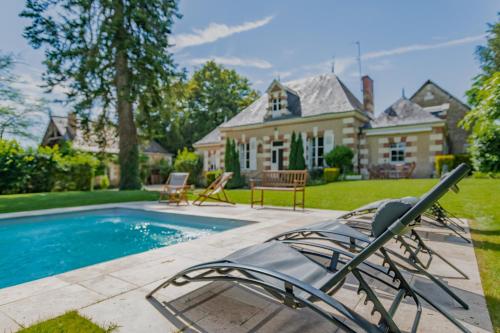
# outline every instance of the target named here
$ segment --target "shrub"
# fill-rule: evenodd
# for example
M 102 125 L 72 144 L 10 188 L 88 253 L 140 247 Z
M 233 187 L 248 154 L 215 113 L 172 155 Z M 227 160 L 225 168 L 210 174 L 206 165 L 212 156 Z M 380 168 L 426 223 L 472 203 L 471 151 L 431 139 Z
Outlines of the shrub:
M 289 165 L 288 170 L 303 170 L 306 168 L 304 156 L 303 143 L 301 135 L 299 133 L 296 137 L 295 132 L 292 132 L 290 151 L 289 160 Z
M 442 172 L 446 172 L 452 170 L 455 164 L 455 156 L 453 155 L 439 155 L 435 157 L 435 170 L 437 175 L 440 176 Z
M 61 168 L 57 177 L 56 184 L 56 189 L 61 190 L 68 190 L 72 191 L 75 190 L 84 191 L 93 190 L 93 182 L 96 168 L 98 167 L 99 161 L 93 155 L 86 153 L 81 153 L 81 152 L 71 156 L 65 156 L 60 161 Z
M 172 165 L 166 160 L 165 159 L 161 159 L 158 164 L 159 172 L 160 175 L 162 179 L 162 183 L 166 181 L 170 174 L 174 169 Z
M 226 139 L 225 156 L 224 154 L 225 170 L 227 172 L 233 172 L 233 176 L 231 180 L 227 183 L 226 188 L 237 188 L 242 187 L 245 183 L 245 179 L 241 174 L 238 149 L 237 151 L 236 147 L 236 143 L 228 138 Z
M 353 169 L 353 165 L 352 160 L 354 156 L 353 151 L 349 147 L 340 145 L 337 146 L 331 151 L 326 154 L 325 159 L 326 162 L 329 167 L 339 168 L 343 174 L 347 174 Z
M 110 185 L 110 183 L 109 179 L 107 175 L 102 175 L 100 181 L 100 189 L 108 189 Z
M 200 185 L 200 178 L 203 168 L 203 163 L 202 159 L 199 155 L 194 152 L 190 152 L 187 148 L 182 149 L 184 150 L 178 152 L 178 154 L 174 163 L 174 167 L 175 171 L 182 172 L 189 172 L 189 178 L 188 180 L 189 184 Z
M 500 179 L 500 173 L 490 172 L 485 172 L 475 171 L 477 172 L 473 172 L 472 177 L 476 179 Z
M 338 168 L 324 168 L 323 171 L 323 177 L 325 181 L 326 182 L 328 183 L 333 182 L 337 180 L 340 174 L 340 169 Z
M 29 178 L 29 174 L 27 168 L 25 168 L 26 161 L 24 151 L 16 141 L 0 140 L 0 193 L 3 194 L 24 192 L 26 188 Z
M 206 172 L 205 177 L 205 181 L 207 186 L 214 182 L 222 173 L 222 171 L 220 170 L 216 170 L 214 171 L 210 171 Z

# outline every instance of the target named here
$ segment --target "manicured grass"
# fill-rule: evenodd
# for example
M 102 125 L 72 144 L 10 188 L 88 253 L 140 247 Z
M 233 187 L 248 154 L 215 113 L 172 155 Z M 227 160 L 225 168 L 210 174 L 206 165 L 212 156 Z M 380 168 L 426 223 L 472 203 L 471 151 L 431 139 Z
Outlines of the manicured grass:
M 27 328 L 18 331 L 18 333 L 89 333 L 103 333 L 110 332 L 115 328 L 112 326 L 105 329 L 98 326 L 87 319 L 79 315 L 75 310 L 58 317 L 45 321 L 36 324 Z
M 455 194 L 450 192 L 441 201 L 444 207 L 456 215 L 471 219 L 471 229 L 483 287 L 488 305 L 490 315 L 496 332 L 500 333 L 500 180 L 486 179 L 464 179 L 460 184 L 461 193 Z M 434 179 L 411 179 L 409 180 L 380 180 L 340 182 L 325 185 L 308 187 L 306 191 L 306 207 L 339 210 L 351 210 L 362 205 L 379 199 L 421 195 L 433 186 L 438 181 Z M 292 201 L 290 193 L 267 191 L 265 195 L 265 205 L 289 206 Z M 250 197 L 250 190 L 233 190 L 229 192 L 230 198 L 240 203 L 249 203 Z
M 495 331 L 500 333 L 500 285 L 499 281 L 500 273 L 500 180 L 480 179 L 465 179 L 460 184 L 461 190 L 459 194 L 449 193 L 441 200 L 444 207 L 457 215 L 471 219 L 472 235 L 484 290 Z M 373 201 L 386 198 L 395 198 L 405 196 L 420 195 L 432 187 L 438 181 L 434 179 L 412 179 L 410 180 L 382 180 L 339 182 L 324 185 L 308 187 L 306 191 L 306 207 L 339 210 L 350 210 Z M 119 192 L 115 191 L 96 191 L 94 192 L 72 192 L 14 195 L 0 196 L 0 213 L 40 209 L 133 201 L 157 200 L 158 194 L 154 192 L 132 191 Z M 266 205 L 285 206 L 291 206 L 291 194 L 279 192 L 265 192 Z M 250 197 L 250 190 L 231 190 L 228 195 L 238 203 L 249 203 Z
M 43 209 L 69 207 L 113 203 L 139 201 L 149 201 L 158 199 L 158 194 L 154 192 L 140 191 L 118 191 L 106 190 L 104 191 L 82 192 L 63 192 L 43 193 L 12 195 L 0 195 L 0 213 L 35 210 Z

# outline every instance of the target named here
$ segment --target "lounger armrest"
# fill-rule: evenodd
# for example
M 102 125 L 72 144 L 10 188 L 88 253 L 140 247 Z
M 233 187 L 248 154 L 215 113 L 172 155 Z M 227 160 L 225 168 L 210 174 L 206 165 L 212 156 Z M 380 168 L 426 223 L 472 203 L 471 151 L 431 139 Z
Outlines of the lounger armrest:
M 276 236 L 265 241 L 268 242 L 274 240 L 276 240 L 281 237 L 292 233 L 309 232 L 327 234 L 341 236 L 352 239 L 360 241 L 364 243 L 370 243 L 370 241 L 369 240 L 358 237 L 345 233 L 337 231 L 333 231 L 317 229 L 309 229 L 306 228 L 302 229 L 298 229 L 283 233 Z

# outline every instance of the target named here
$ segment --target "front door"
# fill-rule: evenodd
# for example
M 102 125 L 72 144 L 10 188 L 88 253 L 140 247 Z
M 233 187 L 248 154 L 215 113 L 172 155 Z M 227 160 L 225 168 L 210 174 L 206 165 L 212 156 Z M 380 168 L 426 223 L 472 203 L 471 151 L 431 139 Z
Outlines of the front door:
M 279 141 L 275 141 L 272 145 L 271 155 L 271 170 L 283 170 L 283 161 L 284 149 L 283 142 Z

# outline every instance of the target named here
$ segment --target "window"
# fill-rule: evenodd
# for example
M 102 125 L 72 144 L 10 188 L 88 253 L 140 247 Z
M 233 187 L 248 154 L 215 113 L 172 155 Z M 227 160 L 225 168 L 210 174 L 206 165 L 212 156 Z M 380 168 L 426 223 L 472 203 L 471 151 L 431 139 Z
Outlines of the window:
M 281 109 L 281 103 L 279 98 L 274 98 L 272 101 L 272 110 L 275 111 L 280 111 Z
M 398 143 L 392 143 L 390 146 L 390 159 L 391 163 L 393 163 L 404 162 L 405 158 L 405 146 L 406 146 L 404 142 L 400 142 Z
M 240 165 L 241 170 L 246 170 L 250 169 L 250 144 L 248 143 L 243 143 L 239 145 Z
M 312 168 L 320 168 L 324 166 L 324 138 L 322 137 L 314 137 L 316 138 L 311 138 L 309 141 L 309 146 L 308 153 L 310 157 L 310 163 L 309 167 Z

